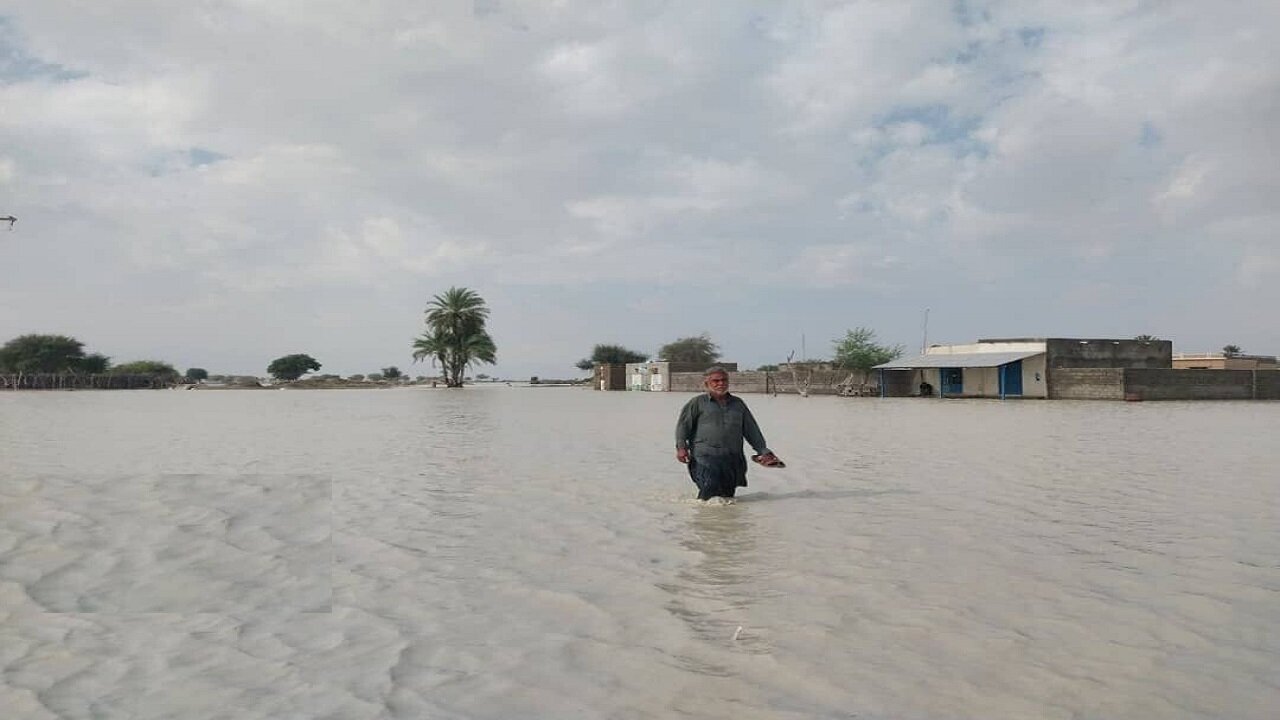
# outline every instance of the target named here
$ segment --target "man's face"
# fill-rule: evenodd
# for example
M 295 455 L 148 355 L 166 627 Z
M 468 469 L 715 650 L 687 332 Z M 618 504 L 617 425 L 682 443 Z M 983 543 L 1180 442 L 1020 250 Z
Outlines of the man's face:
M 722 373 L 714 373 L 706 378 L 705 385 L 713 398 L 720 398 L 726 395 L 729 387 L 727 374 Z

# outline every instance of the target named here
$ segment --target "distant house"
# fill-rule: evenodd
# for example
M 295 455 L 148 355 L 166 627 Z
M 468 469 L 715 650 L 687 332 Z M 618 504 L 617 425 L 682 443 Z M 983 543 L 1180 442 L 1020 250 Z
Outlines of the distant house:
M 1077 369 L 1171 368 L 1172 343 L 1167 341 L 1055 338 L 1010 338 L 1006 339 L 984 339 L 967 345 L 933 345 L 921 355 L 895 360 L 875 367 L 880 373 L 881 395 L 886 397 L 920 395 L 965 398 L 1049 398 L 1058 396 L 1054 375 L 1061 387 L 1079 382 Z
M 1273 356 L 1237 354 L 1229 355 L 1222 353 L 1209 353 L 1187 354 L 1180 353 L 1173 355 L 1172 366 L 1176 369 L 1248 370 L 1272 370 L 1277 369 L 1277 358 Z
M 677 374 L 700 373 L 713 366 L 723 367 L 726 371 L 733 372 L 737 370 L 737 364 L 724 362 L 704 363 L 658 361 L 637 363 L 629 363 L 625 367 L 626 390 L 664 392 L 672 390 L 672 375 Z

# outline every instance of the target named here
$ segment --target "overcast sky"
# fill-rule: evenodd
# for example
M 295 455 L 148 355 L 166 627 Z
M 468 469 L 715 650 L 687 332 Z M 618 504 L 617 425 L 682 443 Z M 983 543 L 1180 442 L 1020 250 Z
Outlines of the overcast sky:
M 152 358 L 220 373 L 263 374 L 271 358 L 309 352 L 331 373 L 365 373 L 393 363 L 416 375 L 409 351 L 430 297 L 455 285 L 473 288 L 489 302 L 501 377 L 570 377 L 595 342 L 619 343 L 648 354 L 677 337 L 709 332 L 728 359 L 747 367 L 783 360 L 792 351 L 829 357 L 831 340 L 857 325 L 875 328 L 882 340 L 919 350 L 926 307 L 930 343 L 1007 336 L 1129 337 L 1144 332 L 1174 341 L 1175 352 L 1214 351 L 1231 342 L 1256 353 L 1280 353 L 1280 2 L 713 2 L 164 0 L 136 1 L 5 0 L 0 6 L 0 213 L 20 218 L 11 233 L 0 228 L 0 342 L 28 332 L 69 334 L 117 362 Z

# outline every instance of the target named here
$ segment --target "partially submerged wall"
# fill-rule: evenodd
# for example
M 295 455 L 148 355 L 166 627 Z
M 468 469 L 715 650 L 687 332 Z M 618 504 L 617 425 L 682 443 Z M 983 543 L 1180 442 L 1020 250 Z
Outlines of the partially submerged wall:
M 1260 370 L 1254 371 L 1255 381 L 1255 399 L 1280 400 L 1280 369 L 1276 370 Z
M 778 385 L 777 373 L 761 371 L 741 371 L 739 372 L 730 372 L 730 391 L 736 393 L 770 393 L 783 391 Z M 702 372 L 680 372 L 671 374 L 670 390 L 676 392 L 701 392 L 705 390 L 704 383 L 704 376 Z
M 1126 369 L 1125 374 L 1125 392 L 1129 397 L 1145 400 L 1225 400 L 1252 399 L 1253 393 L 1252 371 L 1242 370 Z
M 1114 368 L 1058 368 L 1054 372 L 1049 394 L 1052 399 L 1159 400 L 1280 400 L 1280 370 L 1213 370 Z

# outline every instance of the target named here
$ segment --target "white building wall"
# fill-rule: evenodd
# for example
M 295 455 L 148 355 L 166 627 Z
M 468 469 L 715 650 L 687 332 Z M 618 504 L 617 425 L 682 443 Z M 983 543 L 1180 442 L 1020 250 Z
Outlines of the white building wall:
M 648 390 L 648 367 L 647 363 L 630 363 L 626 365 L 626 389 L 631 391 Z
M 979 397 L 1000 398 L 999 367 L 985 367 L 983 368 L 963 368 L 963 397 Z M 1046 360 L 1044 355 L 1022 359 L 1022 394 L 1014 397 L 1033 398 L 1047 398 L 1047 386 L 1044 381 Z M 941 372 L 935 371 L 939 377 Z
M 658 364 L 660 365 L 651 366 L 649 378 L 649 391 L 661 392 L 666 390 L 668 386 L 667 378 L 669 366 L 665 364 Z
M 1015 397 L 1034 398 L 1048 398 L 1047 385 L 1045 381 L 1046 355 L 1046 343 L 1041 341 L 977 343 L 957 345 L 938 345 L 927 349 L 926 355 L 966 355 L 1001 352 L 1038 353 L 1022 360 L 1022 394 Z M 963 369 L 963 397 L 980 397 L 999 398 L 999 367 L 971 367 Z M 922 381 L 932 384 L 935 395 L 941 387 L 941 368 L 919 368 L 915 374 L 915 387 Z
M 657 391 L 661 392 L 669 390 L 670 370 L 668 363 L 634 363 L 626 365 L 626 389 L 634 391 Z
M 983 398 L 1000 398 L 999 377 L 999 367 L 971 367 L 962 369 L 963 375 L 963 388 L 962 397 Z M 1022 394 L 1014 397 L 1033 398 L 1047 398 L 1047 386 L 1045 379 L 1046 355 L 1037 355 L 1022 360 Z M 941 386 L 941 368 L 928 368 L 919 370 L 925 382 L 932 384 L 936 392 Z
M 1039 398 L 1047 398 L 1047 383 L 1045 382 L 1046 372 L 1047 355 L 1042 354 L 1022 360 L 1023 390 L 1022 397 Z

